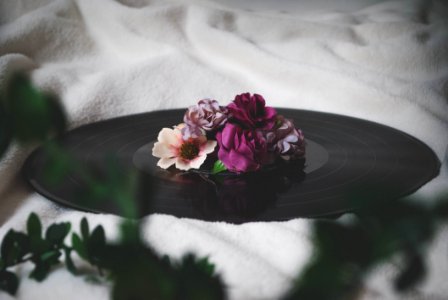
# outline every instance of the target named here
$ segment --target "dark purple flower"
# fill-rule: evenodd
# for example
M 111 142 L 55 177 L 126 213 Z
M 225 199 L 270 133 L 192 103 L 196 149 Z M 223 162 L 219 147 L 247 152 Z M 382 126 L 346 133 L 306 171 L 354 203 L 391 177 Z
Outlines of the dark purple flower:
M 230 114 L 231 114 L 232 120 L 236 122 L 245 128 L 270 129 L 275 125 L 276 110 L 274 108 L 265 106 L 265 102 L 264 98 L 260 95 L 256 94 L 252 95 L 249 93 L 244 93 L 235 97 L 234 101 L 227 106 Z
M 305 153 L 305 143 L 304 136 L 301 130 L 296 128 L 293 123 L 292 120 L 284 118 L 282 115 L 277 117 L 276 125 L 273 130 L 265 133 L 265 135 L 268 145 L 268 149 L 279 155 L 285 159 L 295 159 L 303 157 Z
M 223 130 L 217 133 L 216 138 L 219 146 L 218 157 L 230 171 L 239 173 L 258 170 L 262 165 L 267 163 L 269 159 L 269 155 L 267 151 L 267 143 L 261 132 L 251 129 L 244 129 L 234 123 L 227 122 Z
M 192 138 L 196 138 L 199 136 L 204 134 L 204 131 L 212 131 L 217 129 L 225 124 L 227 120 L 227 108 L 220 106 L 216 100 L 208 99 L 201 99 L 197 105 L 190 106 L 187 110 L 184 116 L 184 122 L 186 125 L 182 131 L 184 139 Z

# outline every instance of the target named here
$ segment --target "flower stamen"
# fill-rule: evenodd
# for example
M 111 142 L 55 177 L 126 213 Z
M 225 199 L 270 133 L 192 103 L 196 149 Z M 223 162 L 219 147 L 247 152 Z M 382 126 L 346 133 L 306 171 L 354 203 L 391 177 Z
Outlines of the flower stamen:
M 179 150 L 179 156 L 184 159 L 189 160 L 196 158 L 198 155 L 200 150 L 197 144 L 191 141 L 187 141 L 182 144 Z

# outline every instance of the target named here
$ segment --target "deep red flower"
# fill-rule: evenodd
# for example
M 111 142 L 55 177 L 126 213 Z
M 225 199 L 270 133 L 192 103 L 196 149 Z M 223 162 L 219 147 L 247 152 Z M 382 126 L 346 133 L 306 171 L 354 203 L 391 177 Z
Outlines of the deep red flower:
M 233 102 L 232 102 L 227 106 L 228 110 L 231 115 L 233 121 L 237 123 L 241 126 L 245 128 L 260 129 L 272 129 L 275 123 L 276 111 L 274 108 L 265 106 L 265 102 L 264 98 L 260 95 L 256 94 L 245 93 L 236 96 Z

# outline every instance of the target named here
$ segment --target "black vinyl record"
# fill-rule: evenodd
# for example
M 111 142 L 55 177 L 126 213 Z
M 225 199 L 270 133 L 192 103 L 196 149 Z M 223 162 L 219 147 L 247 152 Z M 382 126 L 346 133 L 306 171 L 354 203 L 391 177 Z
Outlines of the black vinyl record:
M 69 132 L 59 140 L 66 151 L 76 159 L 81 166 L 103 175 L 108 172 L 106 157 L 113 157 L 125 171 L 139 174 L 140 184 L 134 196 L 140 217 L 153 213 L 161 213 L 204 220 L 240 223 L 255 221 L 278 221 L 301 217 L 319 217 L 336 215 L 356 209 L 350 199 L 356 195 L 359 199 L 376 197 L 392 201 L 415 191 L 438 174 L 440 163 L 432 150 L 416 138 L 397 130 L 380 124 L 345 116 L 305 110 L 277 109 L 278 113 L 294 120 L 295 125 L 303 130 L 307 143 L 305 159 L 290 163 L 280 163 L 257 172 L 239 175 L 225 173 L 212 175 L 205 171 L 183 172 L 159 169 L 156 165 L 158 159 L 152 156 L 151 150 L 159 131 L 164 127 L 171 127 L 181 122 L 185 109 L 175 109 L 121 117 L 82 126 Z M 112 201 L 88 202 L 81 198 L 87 189 L 85 181 L 75 171 L 63 174 L 57 184 L 52 184 L 45 179 L 45 169 L 50 163 L 51 158 L 42 149 L 38 149 L 25 161 L 24 172 L 27 180 L 36 191 L 51 200 L 76 209 L 122 215 L 122 211 Z

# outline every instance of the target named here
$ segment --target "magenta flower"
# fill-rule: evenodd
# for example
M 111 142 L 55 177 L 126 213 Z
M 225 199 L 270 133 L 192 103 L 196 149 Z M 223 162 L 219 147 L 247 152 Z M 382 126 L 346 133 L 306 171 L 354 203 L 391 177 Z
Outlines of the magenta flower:
M 220 106 L 216 100 L 208 99 L 201 99 L 197 105 L 190 106 L 187 110 L 184 116 L 184 123 L 187 125 L 183 128 L 182 132 L 184 139 L 192 138 L 196 138 L 200 136 L 200 135 L 204 135 L 206 131 L 212 131 L 217 129 L 224 125 L 227 120 L 227 108 Z
M 295 159 L 300 158 L 304 156 L 305 152 L 305 143 L 304 136 L 301 130 L 296 128 L 291 120 L 283 117 L 284 116 L 278 115 L 275 128 L 271 131 L 266 132 L 265 136 L 268 144 L 268 149 L 281 156 L 284 160 Z
M 233 102 L 228 105 L 227 107 L 232 118 L 232 120 L 239 124 L 245 128 L 260 129 L 271 129 L 275 124 L 276 110 L 271 107 L 266 107 L 264 98 L 260 95 L 256 94 L 252 95 L 249 93 L 245 93 L 236 96 Z
M 228 170 L 239 173 L 258 170 L 262 165 L 267 163 L 269 158 L 267 150 L 267 144 L 261 132 L 251 129 L 244 129 L 237 125 L 230 123 L 226 123 L 224 129 L 216 134 L 216 138 L 219 146 L 218 157 L 221 160 Z

